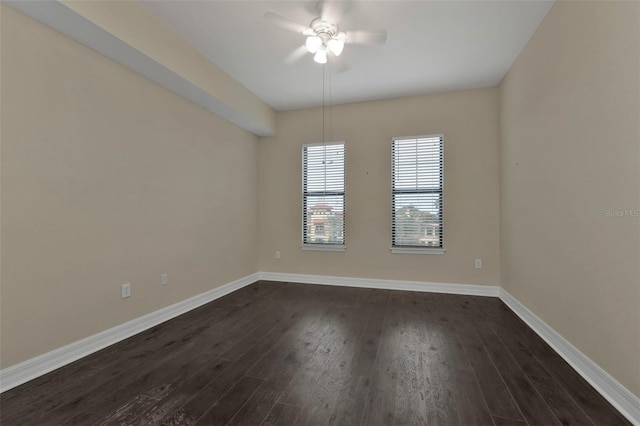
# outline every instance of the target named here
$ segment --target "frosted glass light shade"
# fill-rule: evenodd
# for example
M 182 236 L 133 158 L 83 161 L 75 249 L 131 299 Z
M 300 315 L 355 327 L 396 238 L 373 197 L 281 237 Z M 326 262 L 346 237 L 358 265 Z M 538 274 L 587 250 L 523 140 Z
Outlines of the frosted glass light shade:
M 311 53 L 316 53 L 318 50 L 322 45 L 322 40 L 320 37 L 316 36 L 308 36 L 305 43 L 307 50 Z
M 321 64 L 326 64 L 327 62 L 327 54 L 325 50 L 321 49 L 318 49 L 314 57 L 314 61 Z
M 327 46 L 335 56 L 340 56 L 344 48 L 344 42 L 341 40 L 337 38 L 333 38 L 328 41 L 328 42 Z

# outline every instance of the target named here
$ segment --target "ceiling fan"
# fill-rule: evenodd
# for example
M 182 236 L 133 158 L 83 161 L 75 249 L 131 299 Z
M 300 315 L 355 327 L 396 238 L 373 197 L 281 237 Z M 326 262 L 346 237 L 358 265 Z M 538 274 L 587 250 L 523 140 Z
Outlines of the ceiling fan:
M 339 27 L 337 22 L 345 10 L 339 11 L 340 7 L 344 8 L 349 2 L 326 1 L 318 3 L 317 8 L 319 15 L 311 21 L 309 25 L 300 24 L 288 17 L 275 11 L 267 11 L 263 16 L 279 26 L 297 33 L 306 37 L 305 44 L 292 52 L 284 61 L 291 64 L 303 57 L 307 53 L 314 54 L 314 61 L 321 64 L 327 63 L 329 52 L 336 57 L 340 56 L 346 44 L 380 45 L 386 42 L 387 35 L 386 31 L 379 31 L 375 32 L 343 30 Z

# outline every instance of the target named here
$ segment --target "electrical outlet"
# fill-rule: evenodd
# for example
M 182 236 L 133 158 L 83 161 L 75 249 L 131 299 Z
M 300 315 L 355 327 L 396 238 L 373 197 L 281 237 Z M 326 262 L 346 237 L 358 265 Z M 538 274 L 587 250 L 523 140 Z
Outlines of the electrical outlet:
M 121 297 L 122 299 L 127 298 L 131 296 L 131 285 L 130 283 L 126 283 L 126 284 L 121 285 Z
M 482 259 L 475 259 L 475 268 L 478 269 L 482 269 Z
M 281 258 L 281 254 L 280 251 L 276 251 L 275 253 L 275 257 L 276 259 L 280 259 Z
M 168 284 L 168 273 L 167 275 L 166 273 L 161 275 L 161 285 L 165 286 L 166 285 Z

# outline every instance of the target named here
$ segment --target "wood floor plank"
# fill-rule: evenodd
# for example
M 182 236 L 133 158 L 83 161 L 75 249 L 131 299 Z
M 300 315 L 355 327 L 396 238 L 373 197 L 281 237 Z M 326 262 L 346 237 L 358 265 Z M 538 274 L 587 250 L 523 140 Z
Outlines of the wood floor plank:
M 453 322 L 456 333 L 460 336 L 460 342 L 477 379 L 480 390 L 488 406 L 490 413 L 494 416 L 522 421 L 524 421 L 523 417 L 505 383 L 500 375 L 498 367 L 491 360 L 478 334 L 474 328 L 470 326 L 474 320 L 473 315 L 468 312 L 454 316 Z
M 371 317 L 376 314 L 375 310 L 378 309 L 377 297 L 369 303 L 368 294 L 362 294 L 362 289 L 357 289 L 358 300 L 353 309 L 346 311 L 340 319 L 343 325 L 333 339 L 333 348 L 328 349 L 329 355 L 321 369 L 317 371 L 317 378 L 306 378 L 308 388 L 307 392 L 297 392 L 298 399 L 305 402 L 297 420 L 298 424 L 307 425 L 332 423 L 337 417 L 336 411 L 339 396 L 352 387 L 354 382 L 358 382 L 358 377 L 354 373 L 358 370 L 353 360 L 357 360 L 356 355 L 361 354 L 358 349 L 361 345 L 362 337 Z M 315 385 L 309 386 L 308 385 L 315 382 Z
M 293 378 L 279 399 L 281 403 L 306 407 L 317 403 L 316 398 L 327 392 L 323 387 L 324 383 L 323 378 L 335 376 L 334 368 L 341 368 L 340 364 L 347 355 L 343 353 L 353 347 L 353 341 L 357 338 L 345 327 L 341 327 L 340 322 L 353 320 L 352 312 L 341 309 L 335 317 L 327 323 L 322 340 L 304 367 L 299 369 L 298 373 Z
M 257 345 L 253 347 L 246 353 L 235 361 L 216 378 L 201 389 L 185 404 L 171 413 L 169 413 L 169 417 L 162 420 L 163 423 L 176 424 L 193 424 L 217 401 L 244 376 L 251 364 L 251 360 L 256 357 L 267 348 L 271 342 L 267 341 L 262 345 Z
M 493 419 L 495 426 L 525 426 L 528 424 L 524 421 L 500 417 L 498 416 L 494 416 Z
M 252 345 L 215 379 L 200 389 L 191 389 L 195 392 L 186 403 L 169 413 L 160 421 L 169 424 L 194 424 L 209 408 L 212 404 L 218 400 L 245 375 L 249 372 L 251 368 L 265 353 L 269 353 L 277 343 L 288 336 L 292 329 L 292 325 L 299 321 L 298 316 L 287 311 L 283 312 L 284 321 L 278 326 L 272 327 L 265 337 L 257 341 Z M 293 312 L 304 309 L 304 305 L 296 308 Z
M 263 384 L 264 380 L 251 377 L 244 376 L 221 398 L 213 404 L 211 408 L 200 418 L 196 424 L 205 426 L 218 425 L 226 425 L 259 388 Z
M 426 396 L 427 418 L 428 424 L 441 425 L 459 425 L 460 421 L 457 408 L 458 404 L 455 382 L 457 374 L 457 366 L 452 362 L 455 348 L 452 342 L 454 338 L 451 332 L 446 304 L 441 304 L 442 297 L 435 297 L 429 293 L 421 296 L 422 303 L 425 307 L 424 314 L 426 329 L 426 334 L 421 346 L 422 371 L 426 381 L 428 392 Z
M 260 387 L 241 408 L 230 421 L 231 424 L 246 425 L 259 425 L 267 416 L 270 411 L 276 404 L 279 397 L 288 381 L 277 380 L 280 378 L 272 378 L 264 381 Z
M 146 399 L 147 397 L 143 395 L 146 391 L 160 383 L 164 383 L 167 376 L 175 369 L 180 368 L 187 369 L 193 364 L 193 356 L 188 352 L 193 346 L 188 346 L 175 356 L 170 357 L 159 364 L 153 364 L 141 370 L 141 374 L 137 374 L 131 379 L 118 377 L 80 396 L 71 402 L 47 414 L 47 420 L 62 423 L 74 415 L 78 410 L 99 413 L 107 416 L 122 406 L 128 404 L 137 404 L 134 399 Z
M 23 414 L 32 411 L 32 407 L 37 404 L 42 412 L 55 407 L 62 402 L 59 396 L 64 395 L 66 391 L 87 382 L 93 377 L 108 368 L 108 363 L 104 362 L 109 360 L 108 351 L 104 350 L 93 354 L 83 359 L 49 373 L 34 380 L 0 395 L 0 421 L 5 420 L 10 417 L 19 417 Z M 69 374 L 70 370 L 74 370 L 74 374 Z
M 503 345 L 497 335 L 491 330 L 480 329 L 480 333 L 483 339 L 485 346 L 495 365 L 500 366 L 500 372 L 510 391 L 524 416 L 526 421 L 531 424 L 558 425 L 561 424 L 517 363 L 511 356 Z
M 288 405 L 286 404 L 276 403 L 266 417 L 260 424 L 262 426 L 287 426 L 295 424 L 299 413 L 302 407 Z
M 251 376 L 266 379 L 272 376 L 277 368 L 282 368 L 283 361 L 287 361 L 287 364 L 301 365 L 306 364 L 306 360 L 314 353 L 327 334 L 330 330 L 329 321 L 336 312 L 336 308 L 331 305 L 324 307 L 319 307 L 311 305 L 306 313 L 292 331 L 288 334 L 261 357 L 252 365 L 247 374 Z
M 361 298 L 361 303 L 368 307 L 368 313 L 365 317 L 364 326 L 349 366 L 348 381 L 337 395 L 335 406 L 329 420 L 330 425 L 352 425 L 359 424 L 369 396 L 372 375 L 374 370 L 379 346 L 384 324 L 384 314 L 389 296 L 389 292 L 385 290 L 379 290 L 369 293 Z
M 282 310 L 270 312 L 270 315 L 265 315 L 256 319 L 251 323 L 245 324 L 245 328 L 249 328 L 249 330 L 237 330 L 232 333 L 238 335 L 237 339 L 227 341 L 227 345 L 223 348 L 216 348 L 216 356 L 225 359 L 234 359 L 240 356 L 248 350 L 254 344 L 268 337 L 272 329 L 281 325 L 284 319 L 280 314 L 282 314 Z M 292 314 L 294 318 L 297 314 Z
M 548 425 L 561 424 L 630 425 L 617 411 L 497 298 L 479 297 L 260 281 L 0 395 L 0 424 L 5 425 L 105 425 L 124 424 L 134 426 L 208 424 L 251 425 L 411 425 Z
M 476 413 L 480 416 L 474 423 L 490 423 L 487 414 L 520 421 L 524 421 L 522 414 L 501 377 L 497 367 L 493 363 L 485 349 L 480 337 L 472 324 L 476 323 L 478 319 L 472 307 L 478 299 L 470 296 L 447 297 L 448 312 L 449 310 L 452 328 L 449 332 L 457 336 L 456 346 L 461 357 L 456 362 L 464 363 L 465 374 L 463 380 L 470 381 L 461 387 L 465 393 L 461 398 L 462 403 L 469 407 L 481 407 L 486 404 L 488 411 Z M 464 425 L 472 420 L 460 417 Z M 470 379 L 472 374 L 476 380 Z M 467 370 L 467 363 L 471 370 Z M 464 414 L 468 410 L 463 410 Z
M 398 364 L 394 358 L 394 339 L 400 326 L 397 309 L 398 297 L 393 293 L 389 295 L 387 306 L 383 314 L 384 322 L 377 353 L 374 370 L 372 375 L 369 392 L 361 420 L 361 425 L 389 425 L 393 424 L 395 413 L 395 403 L 397 388 Z
M 548 361 L 551 366 L 545 366 L 548 370 L 553 372 L 553 375 L 562 388 L 574 399 L 594 423 L 598 425 L 609 425 L 616 426 L 620 425 L 631 426 L 631 422 L 625 418 L 607 401 L 583 378 L 556 354 L 554 352 L 552 361 Z
M 66 422 L 61 424 L 65 426 L 90 425 L 100 425 L 104 420 L 104 415 L 100 414 L 88 412 L 81 412 L 81 413 L 73 417 Z
M 206 365 L 191 376 L 182 378 L 174 383 L 174 390 L 131 423 L 132 425 L 145 426 L 160 424 L 165 419 L 170 418 L 172 414 L 185 404 L 230 366 L 231 361 L 225 360 L 214 360 L 206 364 Z
M 350 377 L 344 387 L 337 396 L 332 412 L 327 423 L 331 425 L 341 426 L 356 425 L 360 424 L 370 390 L 371 380 L 368 376 L 359 375 L 355 375 Z
M 630 425 L 630 422 L 626 419 L 599 394 L 548 345 L 514 313 L 500 300 L 489 303 L 477 304 L 479 313 L 484 316 L 488 326 L 494 329 L 507 327 L 516 339 L 525 344 L 532 354 L 553 377 L 558 387 L 563 388 L 595 424 L 618 425 Z
M 477 377 L 465 350 L 463 346 L 464 335 L 459 332 L 463 324 L 469 324 L 469 319 L 463 316 L 469 301 L 464 296 L 446 297 L 443 304 L 447 311 L 447 320 L 440 323 L 450 337 L 450 351 L 452 364 L 456 366 L 455 371 L 455 388 L 458 417 L 462 425 L 491 425 L 493 421 L 486 399 L 480 387 Z
M 427 402 L 431 390 L 427 385 L 427 379 L 423 371 L 422 346 L 427 334 L 427 328 L 424 313 L 418 306 L 418 294 L 411 292 L 399 293 L 398 303 L 400 303 L 398 311 L 399 315 L 397 319 L 400 323 L 400 327 L 397 331 L 393 344 L 397 349 L 397 356 L 399 361 L 396 388 L 396 397 L 394 415 L 394 424 L 426 424 L 428 416 Z M 390 320 L 394 322 L 394 316 L 390 315 Z
M 104 417 L 103 424 L 112 425 L 124 424 L 129 425 L 136 423 L 144 414 L 156 406 L 161 401 L 165 399 L 171 394 L 180 386 L 196 374 L 200 374 L 202 370 L 212 363 L 215 365 L 220 365 L 209 354 L 205 354 L 195 357 L 187 357 L 185 362 L 175 369 L 148 386 L 136 388 L 136 383 L 128 384 L 126 392 L 118 399 L 125 402 Z M 101 403 L 94 410 L 98 412 L 103 411 L 109 406 Z M 136 393 L 134 392 L 139 391 L 138 395 L 132 396 L 127 396 Z M 123 392 L 115 392 L 119 395 Z
M 45 418 L 52 419 L 62 422 L 82 411 L 87 411 L 95 401 L 99 399 L 105 393 L 115 392 L 128 382 L 149 373 L 158 362 L 163 363 L 162 353 L 171 359 L 175 354 L 172 348 L 158 351 L 154 354 L 147 352 L 137 358 L 129 358 L 126 365 L 116 365 L 102 374 L 99 381 L 90 380 L 83 382 L 79 388 L 72 392 L 63 393 L 58 396 L 50 395 L 44 398 L 41 402 L 36 402 L 39 409 L 20 413 L 14 417 L 3 420 L 3 423 L 12 424 L 19 421 L 28 424 L 37 424 Z M 160 355 L 160 361 L 156 359 Z
M 99 422 L 100 426 L 110 426 L 127 425 L 132 424 L 132 422 L 135 418 L 137 413 L 143 411 L 147 411 L 158 401 L 145 395 L 137 395 L 134 397 L 127 398 L 125 403 L 112 413 L 107 416 L 102 415 L 103 419 Z
M 499 326 L 494 331 L 504 345 L 516 361 L 551 409 L 562 424 L 575 424 L 597 426 L 555 380 L 551 375 L 538 361 L 532 354 L 527 346 L 507 328 Z
M 27 422 L 32 422 L 38 417 L 43 417 L 46 413 L 51 412 L 77 399 L 71 391 L 74 387 L 58 389 L 54 390 L 53 386 L 44 386 L 44 388 L 35 387 L 34 394 L 42 397 L 34 399 L 33 395 L 27 395 L 21 406 L 13 404 L 14 400 L 2 402 L 3 411 L 7 411 L 6 415 L 18 417 Z M 163 354 L 169 354 L 174 350 L 168 343 L 170 339 L 151 342 L 136 353 L 126 349 L 121 353 L 115 354 L 112 360 L 107 359 L 107 367 L 100 369 L 100 383 L 117 382 L 123 376 L 131 372 L 139 371 L 140 367 L 147 365 L 155 359 Z M 75 379 L 65 381 L 65 385 L 75 384 L 76 389 L 80 386 L 84 393 L 90 392 L 98 386 L 99 382 L 91 380 L 93 374 L 85 375 L 83 380 Z M 73 366 L 64 367 L 64 374 L 68 376 L 70 371 L 74 371 Z M 36 403 L 39 408 L 38 412 L 28 408 Z M 127 362 L 116 362 L 116 360 L 127 360 Z M 101 362 L 100 359 L 91 362 Z

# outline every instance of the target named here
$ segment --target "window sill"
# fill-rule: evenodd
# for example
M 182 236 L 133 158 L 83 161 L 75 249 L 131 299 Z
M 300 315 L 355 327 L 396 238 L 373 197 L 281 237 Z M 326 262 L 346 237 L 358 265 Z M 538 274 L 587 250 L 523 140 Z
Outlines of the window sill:
M 324 251 L 339 252 L 343 252 L 346 250 L 346 246 L 344 245 L 317 244 L 303 244 L 300 248 L 304 251 Z
M 394 254 L 409 254 L 430 255 L 444 255 L 446 250 L 442 248 L 416 247 L 391 247 L 390 251 Z

